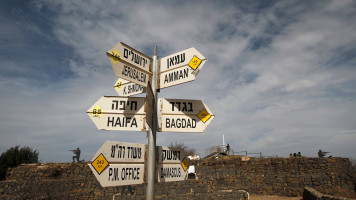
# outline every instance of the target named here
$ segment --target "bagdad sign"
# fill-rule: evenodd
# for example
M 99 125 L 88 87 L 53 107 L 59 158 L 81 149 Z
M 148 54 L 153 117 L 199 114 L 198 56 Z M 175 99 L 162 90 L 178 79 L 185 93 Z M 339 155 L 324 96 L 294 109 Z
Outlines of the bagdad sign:
M 123 97 L 136 95 L 139 94 L 146 92 L 146 88 L 136 83 L 133 83 L 124 79 L 119 78 L 115 84 L 114 86 L 115 90 L 119 96 L 123 96 Z
M 192 47 L 183 51 L 161 58 L 160 63 L 160 76 L 159 87 L 160 89 L 192 81 L 194 80 L 201 69 L 207 60 L 202 54 Z
M 145 97 L 125 97 L 107 96 L 103 96 L 88 109 L 87 112 L 91 119 L 99 130 L 111 130 L 134 131 L 146 131 L 145 120 L 146 114 L 144 110 L 145 101 Z
M 215 116 L 211 111 L 204 103 L 203 101 L 199 100 L 175 99 L 167 99 L 159 98 L 159 107 L 161 110 L 162 115 L 161 117 L 160 132 L 203 132 L 211 122 Z
M 152 74 L 150 71 L 150 67 L 152 59 L 148 56 L 144 54 L 122 42 L 119 42 L 114 46 L 106 52 L 111 64 L 116 76 L 124 79 L 138 84 L 142 86 L 147 87 L 149 79 Z
M 126 185 L 141 184 L 145 183 L 144 176 L 145 168 L 144 164 L 145 160 L 146 144 L 139 144 L 119 142 L 107 141 L 101 147 L 96 153 L 90 161 L 89 166 L 102 187 L 119 186 Z
M 189 165 L 184 149 L 180 148 L 169 147 L 159 146 L 158 149 L 159 156 L 158 157 L 157 174 L 157 178 L 158 182 L 163 182 L 182 181 L 187 179 L 188 173 L 187 168 L 188 170 Z

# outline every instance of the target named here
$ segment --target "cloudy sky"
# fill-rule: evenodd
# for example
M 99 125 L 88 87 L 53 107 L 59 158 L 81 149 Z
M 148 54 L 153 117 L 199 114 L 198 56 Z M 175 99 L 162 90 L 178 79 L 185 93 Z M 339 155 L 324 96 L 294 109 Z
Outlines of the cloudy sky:
M 136 1 L 112 1 L 2 0 L 0 4 L 0 153 L 16 145 L 28 146 L 39 150 L 41 162 L 71 162 L 72 154 L 68 150 L 80 147 L 84 160 L 89 160 L 106 140 L 146 144 L 147 140 L 145 132 L 98 131 L 85 111 L 104 95 L 117 95 L 112 86 L 117 80 L 105 52 L 117 43 L 121 41 L 152 57 L 154 45 L 158 47 L 158 57 L 164 57 L 193 46 L 208 59 L 195 81 L 161 90 L 159 98 L 195 99 L 203 100 L 216 116 L 204 133 L 157 133 L 157 145 L 166 146 L 173 142 L 182 142 L 195 149 L 203 158 L 208 147 L 222 144 L 222 135 L 234 151 L 262 152 L 266 156 L 275 155 L 286 157 L 291 153 L 300 152 L 304 155 L 315 157 L 319 149 L 332 152 L 328 155 L 356 158 L 356 1 L 340 0 L 328 1 Z

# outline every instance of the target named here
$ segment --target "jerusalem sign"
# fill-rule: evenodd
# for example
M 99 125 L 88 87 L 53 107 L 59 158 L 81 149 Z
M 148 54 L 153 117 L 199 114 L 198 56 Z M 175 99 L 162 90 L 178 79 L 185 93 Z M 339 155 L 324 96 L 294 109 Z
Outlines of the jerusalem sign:
M 147 87 L 149 79 L 152 74 L 150 71 L 150 67 L 152 59 L 144 54 L 122 42 L 117 43 L 117 44 L 107 51 L 107 55 L 109 59 L 116 76 L 124 79 L 138 84 L 142 86 Z

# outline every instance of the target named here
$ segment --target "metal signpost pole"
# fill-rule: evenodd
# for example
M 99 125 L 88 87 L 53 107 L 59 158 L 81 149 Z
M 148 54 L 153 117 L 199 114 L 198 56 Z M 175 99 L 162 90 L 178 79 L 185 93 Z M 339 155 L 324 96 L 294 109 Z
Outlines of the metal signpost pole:
M 153 75 L 152 76 L 152 81 L 151 85 L 153 93 L 154 101 L 153 106 L 152 125 L 152 129 L 149 129 L 148 134 L 148 150 L 147 171 L 147 181 L 146 196 L 146 200 L 154 200 L 154 187 L 156 175 L 156 142 L 157 120 L 157 84 L 158 70 L 158 66 L 157 47 L 155 47 L 154 50 L 153 62 L 152 71 Z

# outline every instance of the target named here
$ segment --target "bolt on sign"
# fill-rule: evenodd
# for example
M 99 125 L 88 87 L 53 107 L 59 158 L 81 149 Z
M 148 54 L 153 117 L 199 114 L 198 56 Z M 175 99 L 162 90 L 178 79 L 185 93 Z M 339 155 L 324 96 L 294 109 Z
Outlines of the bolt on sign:
M 116 82 L 114 86 L 115 90 L 119 96 L 125 97 L 127 96 L 131 96 L 139 94 L 146 92 L 146 88 L 136 83 L 133 83 L 124 79 L 119 78 Z
M 89 166 L 102 187 L 107 187 L 127 185 L 140 184 L 145 183 L 144 177 L 145 169 L 144 163 L 145 161 L 146 144 L 142 144 L 128 143 L 122 142 L 106 141 L 96 153 L 90 161 Z
M 159 98 L 159 107 L 161 110 L 162 116 L 158 116 L 162 118 L 158 121 L 161 121 L 160 127 L 160 131 L 165 132 L 203 132 L 211 122 L 215 116 L 210 110 L 204 103 L 203 101 L 199 100 L 177 99 L 171 99 Z
M 103 96 L 88 109 L 87 112 L 91 119 L 99 130 L 111 130 L 134 131 L 146 131 L 145 120 L 146 114 L 144 110 L 145 102 L 145 97 L 123 97 L 107 96 Z
M 148 56 L 144 54 L 122 42 L 119 42 L 114 46 L 106 52 L 108 57 L 116 76 L 140 85 L 146 87 L 148 83 L 149 79 L 152 74 L 150 71 L 150 66 L 153 60 Z
M 188 170 L 189 164 L 187 160 L 186 155 L 186 154 L 183 148 L 167 147 L 163 146 L 159 146 L 158 149 L 158 153 L 157 178 L 158 182 L 163 182 L 182 181 L 187 179 L 188 173 L 187 168 Z
M 202 54 L 192 47 L 183 51 L 161 58 L 160 62 L 160 66 L 159 87 L 160 89 L 180 84 L 195 80 L 197 75 L 207 60 Z

